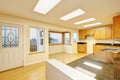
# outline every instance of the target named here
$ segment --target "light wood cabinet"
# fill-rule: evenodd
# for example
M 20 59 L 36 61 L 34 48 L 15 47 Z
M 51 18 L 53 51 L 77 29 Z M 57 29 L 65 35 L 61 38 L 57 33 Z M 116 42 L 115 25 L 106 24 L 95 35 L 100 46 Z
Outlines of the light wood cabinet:
M 104 45 L 94 45 L 93 48 L 93 52 L 95 53 L 107 47 Z
M 113 38 L 116 39 L 120 39 L 120 14 L 119 16 L 115 16 L 113 19 Z
M 111 39 L 112 37 L 112 26 L 110 25 L 111 26 L 103 27 L 95 28 L 82 30 L 79 31 L 79 39 L 86 39 L 86 35 L 94 35 L 94 38 L 99 40 L 106 39 Z
M 78 53 L 86 53 L 87 48 L 86 50 L 87 47 L 86 44 L 78 44 Z
M 86 31 L 84 30 L 79 30 L 79 40 L 84 39 L 85 39 Z
M 86 39 L 86 35 L 93 35 L 94 33 L 94 29 L 87 29 L 83 30 L 79 30 L 79 39 L 81 40 L 82 39 Z
M 106 34 L 105 32 L 106 36 L 106 39 L 112 39 L 112 25 L 106 28 Z
M 86 35 L 93 35 L 94 33 L 94 29 L 86 29 Z
M 110 25 L 109 27 L 105 27 L 95 28 L 94 38 L 97 39 L 111 39 L 112 38 L 112 34 L 110 33 L 112 33 L 112 29 Z

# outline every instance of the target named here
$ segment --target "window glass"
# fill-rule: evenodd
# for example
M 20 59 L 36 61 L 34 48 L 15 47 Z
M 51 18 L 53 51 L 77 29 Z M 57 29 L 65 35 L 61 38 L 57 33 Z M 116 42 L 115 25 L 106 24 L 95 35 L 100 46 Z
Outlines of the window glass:
M 18 40 L 19 40 L 18 35 L 18 28 L 8 27 L 2 27 L 2 47 L 5 48 L 17 47 L 19 43 Z
M 70 44 L 70 33 L 64 33 L 64 44 Z
M 49 35 L 49 44 L 62 44 L 63 43 L 62 38 L 62 33 L 52 32 L 50 32 Z
M 30 28 L 30 52 L 43 52 L 44 50 L 44 41 L 43 43 L 44 39 L 44 30 L 43 29 L 35 28 Z
M 75 43 L 76 42 L 78 41 L 78 37 L 77 33 L 73 33 L 73 37 Z

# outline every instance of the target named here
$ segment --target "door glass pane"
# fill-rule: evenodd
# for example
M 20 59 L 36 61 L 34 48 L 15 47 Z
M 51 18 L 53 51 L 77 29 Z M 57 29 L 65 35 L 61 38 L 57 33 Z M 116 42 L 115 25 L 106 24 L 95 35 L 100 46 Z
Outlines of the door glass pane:
M 44 30 L 43 29 L 35 28 L 30 28 L 30 52 L 43 52 L 44 50 L 44 41 L 43 43 L 44 39 Z
M 18 39 L 19 41 L 18 34 L 18 28 L 8 27 L 4 27 L 3 25 L 2 30 L 2 47 L 5 48 L 17 47 L 18 45 Z

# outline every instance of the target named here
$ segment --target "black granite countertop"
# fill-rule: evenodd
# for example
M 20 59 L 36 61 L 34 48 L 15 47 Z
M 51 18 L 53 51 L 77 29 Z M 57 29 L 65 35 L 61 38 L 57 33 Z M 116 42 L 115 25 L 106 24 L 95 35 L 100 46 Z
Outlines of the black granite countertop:
M 88 44 L 85 42 L 77 42 L 77 44 Z
M 115 44 L 111 45 L 111 43 L 97 43 L 94 45 L 100 45 L 111 46 L 120 46 L 120 44 Z

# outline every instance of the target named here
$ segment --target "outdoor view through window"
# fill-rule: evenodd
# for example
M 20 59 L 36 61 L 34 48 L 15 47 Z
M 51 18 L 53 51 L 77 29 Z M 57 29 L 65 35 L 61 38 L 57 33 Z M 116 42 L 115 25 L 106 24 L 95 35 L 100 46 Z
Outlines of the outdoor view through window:
M 62 40 L 62 33 L 60 33 L 50 32 L 49 35 L 49 44 L 62 44 L 63 43 Z
M 44 30 L 43 29 L 35 28 L 30 28 L 30 52 L 43 52 L 44 50 L 44 41 L 43 43 L 44 39 Z

